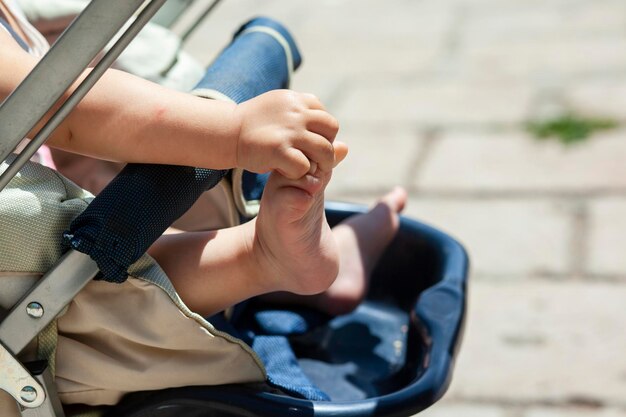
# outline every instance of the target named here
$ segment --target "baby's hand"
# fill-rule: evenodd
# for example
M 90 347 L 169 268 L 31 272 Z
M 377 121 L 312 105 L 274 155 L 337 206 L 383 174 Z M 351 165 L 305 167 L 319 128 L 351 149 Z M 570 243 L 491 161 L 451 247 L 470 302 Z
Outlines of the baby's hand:
M 276 170 L 289 179 L 297 179 L 318 168 L 330 173 L 336 163 L 333 142 L 338 130 L 338 121 L 326 111 L 321 103 L 314 95 L 300 93 L 289 90 L 274 90 L 238 105 L 235 110 L 240 126 L 236 155 L 238 167 L 254 172 L 261 173 Z

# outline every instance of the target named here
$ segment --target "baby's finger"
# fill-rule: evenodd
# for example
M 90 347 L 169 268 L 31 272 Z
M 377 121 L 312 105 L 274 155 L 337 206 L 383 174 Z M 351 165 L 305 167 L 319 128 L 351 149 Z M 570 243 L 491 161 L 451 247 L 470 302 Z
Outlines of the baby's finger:
M 310 109 L 325 110 L 325 108 L 317 96 L 311 93 L 301 93 L 302 98 L 303 100 Z
M 348 153 L 348 147 L 346 143 L 339 141 L 335 141 L 333 145 L 335 157 L 334 166 L 335 167 L 343 161 L 346 157 Z
M 282 159 L 280 165 L 275 168 L 276 170 L 289 179 L 294 180 L 298 179 L 306 175 L 311 170 L 311 163 L 306 155 L 299 150 L 294 148 L 288 148 L 286 151 L 286 155 Z
M 327 178 L 322 178 L 312 175 L 307 175 L 295 180 L 288 179 L 283 176 L 277 176 L 275 172 L 271 174 L 274 178 L 273 180 L 278 187 L 285 187 L 291 189 L 298 189 L 307 193 L 309 199 L 314 194 L 320 191 L 321 188 L 324 187 L 327 182 Z
M 321 135 L 332 143 L 336 136 L 339 129 L 339 124 L 336 118 L 325 111 L 321 110 L 310 110 L 307 114 L 308 120 L 305 127 L 310 131 Z
M 312 132 L 306 132 L 295 145 L 297 149 L 304 153 L 309 160 L 317 163 L 319 169 L 326 171 L 332 170 L 335 158 L 333 146 L 327 139 L 320 135 Z

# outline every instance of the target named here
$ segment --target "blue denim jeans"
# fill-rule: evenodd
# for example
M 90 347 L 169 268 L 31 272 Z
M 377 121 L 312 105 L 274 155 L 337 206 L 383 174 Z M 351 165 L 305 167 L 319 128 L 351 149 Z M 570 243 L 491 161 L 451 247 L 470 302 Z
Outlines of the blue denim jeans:
M 284 26 L 270 18 L 258 17 L 244 24 L 235 34 L 232 42 L 208 69 L 205 75 L 194 89 L 194 93 L 207 97 L 228 99 L 240 103 L 271 90 L 288 88 L 292 72 L 300 66 L 302 58 L 293 38 Z M 241 177 L 243 197 L 246 201 L 260 200 L 266 182 L 270 174 L 256 174 L 245 171 Z

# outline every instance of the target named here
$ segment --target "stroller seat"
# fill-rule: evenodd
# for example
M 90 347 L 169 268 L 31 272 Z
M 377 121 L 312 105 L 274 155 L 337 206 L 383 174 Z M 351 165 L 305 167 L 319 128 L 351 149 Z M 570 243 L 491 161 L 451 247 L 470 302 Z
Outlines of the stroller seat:
M 331 318 L 306 310 L 287 311 L 277 306 L 253 301 L 246 304 L 226 326 L 231 326 L 240 339 L 283 337 L 291 356 L 285 356 L 290 366 L 308 378 L 329 400 L 304 398 L 293 394 L 285 384 L 273 383 L 286 376 L 268 374 L 266 383 L 182 387 L 127 394 L 117 406 L 98 410 L 108 416 L 133 417 L 188 416 L 406 416 L 426 408 L 442 396 L 449 383 L 463 328 L 468 261 L 464 249 L 453 238 L 414 220 L 402 216 L 400 231 L 376 267 L 365 302 L 351 314 Z M 59 265 L 66 265 L 68 259 L 88 266 L 82 277 L 82 268 L 73 269 L 76 280 L 88 282 L 97 271 L 92 267 L 96 264 L 106 281 L 116 282 L 125 280 L 129 269 L 168 225 L 188 209 L 199 195 L 222 179 L 233 181 L 240 177 L 224 172 L 193 168 L 131 164 L 73 221 L 64 239 L 72 248 Z M 282 27 L 266 19 L 259 19 L 244 26 L 212 66 L 199 89 L 205 97 L 224 97 L 240 102 L 272 88 L 283 88 L 299 61 L 299 54 L 291 38 Z M 331 225 L 366 209 L 359 206 L 328 202 L 326 210 Z M 272 350 L 263 358 L 268 371 L 283 352 L 274 356 Z M 41 416 L 61 416 L 59 407 L 50 407 Z M 277 32 L 287 40 L 277 44 L 271 39 Z M 22 403 L 25 416 L 38 410 Z M 31 293 L 18 304 L 11 314 L 18 312 Z M 271 30 L 257 30 L 254 25 L 269 26 Z M 40 371 L 30 366 L 29 372 L 35 376 Z M 54 389 L 46 391 L 49 398 L 54 397 Z M 89 257 L 75 257 L 78 252 L 86 253 Z M 241 62 L 250 62 L 251 68 L 242 67 Z M 78 284 L 67 292 L 79 292 Z M 255 197 L 240 186 L 247 197 Z M 4 333 L 0 332 L 0 339 L 4 345 Z M 290 50 L 290 54 L 284 52 L 285 44 Z
M 311 312 L 299 310 L 295 313 L 303 325 L 289 339 L 304 373 L 330 396 L 331 401 L 309 401 L 262 389 L 257 385 L 228 385 L 216 387 L 186 387 L 127 395 L 118 406 L 108 411 L 107 416 L 133 417 L 216 416 L 234 417 L 261 416 L 409 416 L 430 406 L 444 394 L 449 384 L 462 336 L 465 308 L 465 291 L 468 265 L 465 251 L 452 237 L 417 221 L 402 216 L 399 233 L 384 254 L 374 272 L 366 300 L 353 313 L 329 319 L 310 316 Z M 342 203 L 327 203 L 327 216 L 331 224 L 363 211 L 365 207 Z M 247 306 L 249 315 L 275 314 L 280 307 L 258 303 Z

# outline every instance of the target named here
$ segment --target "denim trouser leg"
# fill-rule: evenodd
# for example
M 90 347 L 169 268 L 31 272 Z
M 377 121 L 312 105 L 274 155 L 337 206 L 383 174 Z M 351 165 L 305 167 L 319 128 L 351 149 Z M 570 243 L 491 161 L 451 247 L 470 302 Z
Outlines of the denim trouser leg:
M 194 89 L 193 93 L 207 98 L 224 99 L 240 103 L 271 90 L 289 88 L 291 73 L 301 64 L 301 56 L 293 39 L 284 26 L 272 19 L 260 17 L 252 20 L 245 24 L 237 31 L 231 44 L 222 52 L 213 65 L 208 68 L 205 75 Z M 269 174 L 257 174 L 246 171 L 236 171 L 232 177 L 234 187 L 240 195 L 238 208 L 242 221 L 254 216 L 254 211 L 249 207 L 259 201 Z

